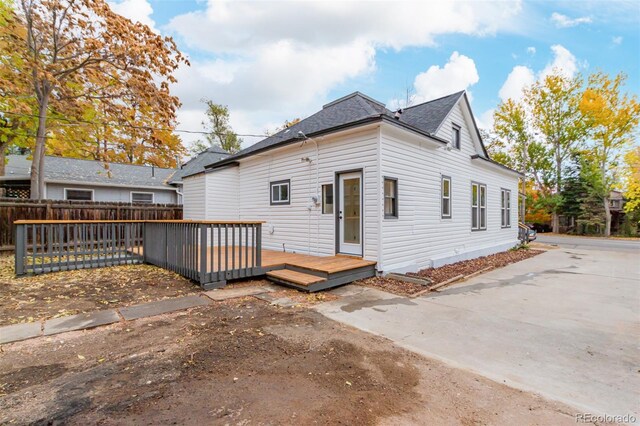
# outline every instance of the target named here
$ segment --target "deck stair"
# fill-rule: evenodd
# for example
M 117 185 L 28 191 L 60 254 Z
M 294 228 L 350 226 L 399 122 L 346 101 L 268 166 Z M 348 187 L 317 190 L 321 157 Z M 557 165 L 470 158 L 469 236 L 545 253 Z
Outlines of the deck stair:
M 376 276 L 375 268 L 376 262 L 364 260 L 360 258 L 343 256 L 328 256 L 324 257 L 300 255 L 283 258 L 281 263 L 270 264 L 266 273 L 268 279 L 278 284 L 296 288 L 303 291 L 314 292 L 346 284 L 356 280 Z
M 326 278 L 321 277 L 300 272 L 288 269 L 283 269 L 279 270 L 271 271 L 266 274 L 269 279 L 277 283 L 285 284 L 293 284 L 307 287 L 310 285 L 325 282 Z

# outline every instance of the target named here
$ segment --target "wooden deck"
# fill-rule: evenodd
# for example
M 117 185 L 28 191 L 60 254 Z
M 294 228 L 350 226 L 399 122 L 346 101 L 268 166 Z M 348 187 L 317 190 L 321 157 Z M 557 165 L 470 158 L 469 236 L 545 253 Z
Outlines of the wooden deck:
M 261 266 L 257 268 L 251 268 L 255 263 L 253 258 L 255 254 L 251 247 L 227 247 L 209 246 L 207 250 L 207 271 L 211 271 L 213 276 L 217 277 L 212 284 L 204 286 L 208 288 L 217 288 L 225 285 L 227 280 L 246 278 L 264 275 L 269 279 L 279 284 L 297 288 L 301 290 L 313 292 L 345 284 L 360 279 L 374 276 L 376 262 L 366 260 L 356 257 L 343 255 L 329 256 L 318 256 L 265 249 L 261 250 Z M 143 255 L 142 247 L 136 247 L 135 254 Z M 194 268 L 199 269 L 201 263 L 198 259 Z
M 377 262 L 364 260 L 360 258 L 340 255 L 334 256 L 317 256 L 269 250 L 262 249 L 262 266 L 266 268 L 289 265 L 303 268 L 315 271 L 330 273 L 335 273 L 368 266 L 373 266 Z

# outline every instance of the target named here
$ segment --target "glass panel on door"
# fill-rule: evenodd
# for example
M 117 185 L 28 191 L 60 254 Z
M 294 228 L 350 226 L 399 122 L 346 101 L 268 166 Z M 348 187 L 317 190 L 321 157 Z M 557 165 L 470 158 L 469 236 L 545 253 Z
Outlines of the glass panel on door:
M 344 179 L 343 198 L 344 229 L 343 242 L 351 244 L 360 244 L 360 233 L 361 229 L 360 222 L 360 178 Z

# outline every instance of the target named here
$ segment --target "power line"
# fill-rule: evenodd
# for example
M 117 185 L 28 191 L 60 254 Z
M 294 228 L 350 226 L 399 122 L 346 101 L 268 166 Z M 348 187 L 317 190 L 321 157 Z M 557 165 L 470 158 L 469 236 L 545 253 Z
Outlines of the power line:
M 196 134 L 207 135 L 211 132 L 180 129 L 165 128 L 149 126 L 140 126 L 127 123 L 94 122 L 85 120 L 73 120 L 63 117 L 47 117 L 48 120 L 54 120 L 66 122 L 66 125 L 74 125 L 78 126 L 83 124 L 92 125 L 96 125 L 112 127 L 127 127 L 135 129 L 149 130 L 166 131 L 179 133 Z M 0 114 L 4 114 L 18 116 L 35 118 L 39 118 L 39 115 L 14 112 L 10 111 L 0 111 Z M 260 137 L 262 138 L 271 137 L 274 135 L 258 134 L 244 134 L 234 133 L 238 136 L 245 137 Z

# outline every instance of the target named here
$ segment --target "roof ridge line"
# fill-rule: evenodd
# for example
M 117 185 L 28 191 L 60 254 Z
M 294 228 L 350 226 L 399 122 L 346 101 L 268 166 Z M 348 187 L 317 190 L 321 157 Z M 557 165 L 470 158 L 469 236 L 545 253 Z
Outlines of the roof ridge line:
M 60 156 L 52 155 L 45 155 L 45 157 L 54 158 L 60 158 L 68 160 L 80 161 L 95 162 L 119 165 L 128 166 L 145 167 L 149 168 L 153 167 L 157 169 L 166 170 L 176 170 L 176 168 L 165 167 L 161 167 L 153 165 L 139 164 L 124 163 L 114 162 L 107 162 L 99 160 L 86 159 L 69 157 Z
M 377 100 L 358 91 L 356 91 L 352 93 L 344 96 L 335 100 L 324 105 L 323 105 L 322 109 L 332 106 L 343 101 L 352 97 L 359 96 L 376 104 L 381 106 L 382 107 L 387 107 L 383 103 Z
M 427 104 L 433 102 L 449 97 L 451 97 L 455 95 L 459 95 L 459 97 L 466 93 L 466 89 L 461 91 L 452 93 L 448 95 L 442 96 L 438 98 L 427 101 L 414 105 L 408 107 L 402 108 L 404 110 L 413 108 Z

